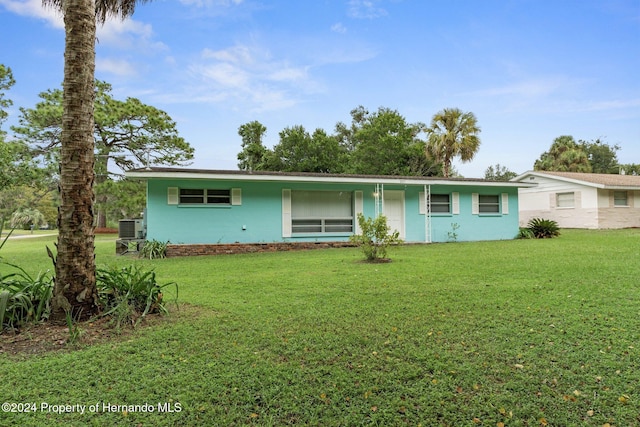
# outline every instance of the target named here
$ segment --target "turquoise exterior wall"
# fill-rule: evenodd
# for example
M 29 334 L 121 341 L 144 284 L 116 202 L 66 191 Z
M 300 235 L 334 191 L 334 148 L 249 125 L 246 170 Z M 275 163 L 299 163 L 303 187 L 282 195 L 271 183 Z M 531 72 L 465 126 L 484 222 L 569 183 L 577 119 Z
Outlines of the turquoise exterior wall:
M 349 234 L 342 233 L 329 235 L 308 235 L 283 238 L 282 203 L 282 189 L 301 190 L 363 191 L 363 214 L 372 218 L 375 214 L 375 185 L 335 183 L 305 183 L 171 179 L 149 179 L 147 190 L 147 238 L 179 244 L 214 243 L 261 243 L 291 241 L 347 241 Z M 518 234 L 518 188 L 493 186 L 431 185 L 431 194 L 458 193 L 460 214 L 431 214 L 432 242 L 445 242 L 451 240 L 449 232 L 453 232 L 452 224 L 457 224 L 457 241 L 493 240 L 512 239 Z M 193 206 L 168 204 L 166 190 L 170 187 L 219 189 L 241 188 L 241 205 L 219 206 L 205 205 Z M 420 214 L 419 195 L 425 188 L 421 185 L 385 185 L 384 190 L 403 190 L 405 195 L 405 242 L 425 242 L 425 214 Z M 472 215 L 472 193 L 487 194 L 508 194 L 508 214 L 486 215 Z
M 457 224 L 457 241 L 507 240 L 515 238 L 519 232 L 518 209 L 518 193 L 517 188 L 502 187 L 470 186 L 447 186 L 431 185 L 431 194 L 439 194 L 455 192 L 459 192 L 459 214 L 431 214 L 432 242 L 444 242 L 451 241 L 449 233 L 454 233 L 453 224 Z M 508 214 L 472 214 L 472 193 L 477 193 L 481 195 L 499 195 L 502 204 L 502 193 L 508 193 Z M 414 209 L 418 209 L 417 201 Z M 424 224 L 424 214 L 421 218 Z M 503 205 L 500 212 L 504 211 Z M 424 234 L 424 225 L 422 229 Z

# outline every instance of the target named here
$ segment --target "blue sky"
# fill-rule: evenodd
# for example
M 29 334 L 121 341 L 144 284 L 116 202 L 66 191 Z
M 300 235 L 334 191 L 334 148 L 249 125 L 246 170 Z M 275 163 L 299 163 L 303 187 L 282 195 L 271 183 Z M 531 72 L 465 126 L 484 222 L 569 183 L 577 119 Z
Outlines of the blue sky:
M 243 124 L 256 119 L 268 128 L 264 144 L 271 147 L 278 142 L 278 133 L 287 126 L 302 125 L 311 132 L 318 127 L 332 133 L 337 122 L 350 123 L 350 111 L 361 104 L 372 112 L 381 107 L 395 109 L 411 123 L 428 123 L 436 112 L 450 106 L 475 113 L 482 131 L 480 149 L 472 163 L 455 163 L 457 170 L 465 177 L 482 177 L 487 167 L 498 163 L 519 174 L 532 168 L 534 162 L 560 134 L 590 141 L 598 138 L 621 147 L 618 156 L 621 163 L 640 163 L 640 0 L 456 0 L 446 1 L 400 0 L 159 0 L 138 6 L 132 19 L 110 21 L 98 31 L 96 78 L 112 83 L 115 98 L 135 97 L 168 113 L 176 121 L 180 134 L 196 149 L 193 168 L 236 169 L 241 142 L 236 130 Z M 41 6 L 41 0 L 0 0 L 0 62 L 12 68 L 17 83 L 6 95 L 15 102 L 5 129 L 18 121 L 18 107 L 35 107 L 40 92 L 60 87 L 63 74 L 64 31 L 61 16 Z

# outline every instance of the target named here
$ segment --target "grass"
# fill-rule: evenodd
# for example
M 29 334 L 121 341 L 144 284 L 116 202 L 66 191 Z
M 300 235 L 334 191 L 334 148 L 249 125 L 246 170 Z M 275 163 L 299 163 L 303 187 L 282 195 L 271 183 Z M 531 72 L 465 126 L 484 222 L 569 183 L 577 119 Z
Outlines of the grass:
M 549 240 L 525 240 L 404 246 L 389 252 L 393 262 L 385 264 L 361 264 L 361 252 L 354 248 L 279 253 L 150 260 L 116 256 L 113 238 L 98 236 L 96 245 L 98 265 L 126 265 L 132 263 L 154 268 L 161 282 L 176 281 L 180 287 L 180 301 L 195 306 L 195 310 L 181 310 L 171 326 L 142 329 L 127 339 L 47 356 L 14 358 L 0 355 L 0 394 L 6 402 L 37 404 L 38 413 L 3 413 L 0 423 L 36 426 L 56 422 L 72 425 L 268 425 L 574 426 L 627 426 L 640 424 L 640 264 L 640 230 L 596 231 L 563 230 L 561 237 Z M 9 241 L 1 254 L 7 261 L 28 267 L 34 274 L 50 267 L 43 246 L 51 237 Z M 45 413 L 42 405 L 86 405 L 85 413 Z M 144 404 L 154 405 L 155 412 L 142 412 Z M 97 411 L 89 413 L 90 405 L 98 404 Z M 116 408 L 102 404 L 137 406 Z

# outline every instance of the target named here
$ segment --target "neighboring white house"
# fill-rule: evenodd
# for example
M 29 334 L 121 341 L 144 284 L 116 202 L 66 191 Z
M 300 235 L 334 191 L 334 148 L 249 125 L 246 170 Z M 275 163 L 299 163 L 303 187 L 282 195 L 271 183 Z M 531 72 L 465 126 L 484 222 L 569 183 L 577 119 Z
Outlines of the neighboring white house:
M 561 228 L 611 229 L 618 228 L 640 227 L 640 176 L 567 172 L 529 171 L 512 179 L 512 181 L 530 184 L 537 184 L 537 186 L 519 188 L 519 225 L 524 226 L 533 218 L 543 218 L 556 221 Z

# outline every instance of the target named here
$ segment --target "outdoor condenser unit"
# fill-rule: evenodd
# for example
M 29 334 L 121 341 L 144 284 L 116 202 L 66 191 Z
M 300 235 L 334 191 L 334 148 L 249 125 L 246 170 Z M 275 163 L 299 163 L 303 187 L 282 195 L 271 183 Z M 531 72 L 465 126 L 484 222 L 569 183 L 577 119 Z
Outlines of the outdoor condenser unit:
M 118 237 L 121 239 L 143 239 L 143 219 L 125 219 L 119 221 L 119 228 Z

